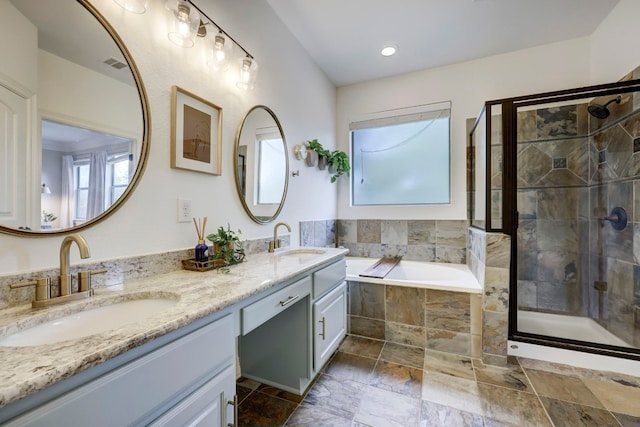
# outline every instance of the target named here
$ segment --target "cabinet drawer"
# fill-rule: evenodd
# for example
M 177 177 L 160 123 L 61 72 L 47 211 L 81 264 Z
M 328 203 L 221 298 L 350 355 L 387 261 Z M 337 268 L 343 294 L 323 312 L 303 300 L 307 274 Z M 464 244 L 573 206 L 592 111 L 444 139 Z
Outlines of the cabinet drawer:
M 311 281 L 310 277 L 306 277 L 242 309 L 242 334 L 245 335 L 265 322 L 288 308 L 290 304 L 294 304 L 303 297 L 311 293 Z
M 346 261 L 342 259 L 324 268 L 313 273 L 313 298 L 315 299 L 322 295 L 337 284 L 343 281 L 346 277 Z

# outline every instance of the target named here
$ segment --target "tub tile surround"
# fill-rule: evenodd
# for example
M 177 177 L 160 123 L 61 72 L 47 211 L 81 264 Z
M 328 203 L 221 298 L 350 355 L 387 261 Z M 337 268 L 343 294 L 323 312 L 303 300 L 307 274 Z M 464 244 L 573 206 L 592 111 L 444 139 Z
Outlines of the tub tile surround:
M 479 229 L 469 228 L 469 250 L 468 265 L 478 281 L 484 289 L 482 300 L 481 317 L 482 361 L 487 364 L 504 366 L 507 362 L 508 319 L 509 303 L 510 237 L 500 233 L 488 233 Z
M 353 281 L 349 281 L 348 294 L 348 330 L 350 334 L 375 339 L 384 340 L 390 344 L 412 345 L 421 350 L 436 350 L 464 355 L 477 355 L 478 345 L 482 328 L 479 324 L 481 320 L 477 307 L 481 298 L 480 294 L 427 289 Z
M 388 220 L 370 219 L 344 220 L 337 220 L 337 244 L 349 249 L 351 256 L 366 257 L 401 256 L 405 259 L 409 260 L 437 262 L 466 263 L 467 242 L 466 231 L 468 224 L 468 220 Z

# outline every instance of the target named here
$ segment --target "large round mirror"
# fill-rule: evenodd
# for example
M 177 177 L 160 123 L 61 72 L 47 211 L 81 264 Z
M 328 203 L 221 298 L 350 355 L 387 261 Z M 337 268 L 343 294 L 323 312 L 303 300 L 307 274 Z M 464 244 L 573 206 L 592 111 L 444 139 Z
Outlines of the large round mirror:
M 246 114 L 237 132 L 234 153 L 235 174 L 237 190 L 242 203 L 248 215 L 255 221 L 259 223 L 267 223 L 275 219 L 283 207 L 288 187 L 288 160 L 286 140 L 280 123 L 273 111 L 267 107 L 259 105 L 254 107 Z
M 8 60 L 0 61 L 0 130 L 0 145 L 7 155 L 0 162 L 0 231 L 16 235 L 35 236 L 66 233 L 86 228 L 105 219 L 123 204 L 130 195 L 141 177 L 148 157 L 149 135 L 148 103 L 141 79 L 129 52 L 108 22 L 85 0 L 0 0 L 0 36 L 9 42 L 0 44 L 0 55 Z

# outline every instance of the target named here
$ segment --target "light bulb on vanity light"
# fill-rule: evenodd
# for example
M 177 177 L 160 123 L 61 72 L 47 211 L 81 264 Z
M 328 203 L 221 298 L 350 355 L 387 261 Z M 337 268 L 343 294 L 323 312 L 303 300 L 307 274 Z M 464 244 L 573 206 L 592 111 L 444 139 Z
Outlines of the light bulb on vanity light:
M 239 78 L 236 84 L 237 87 L 243 90 L 252 90 L 254 87 L 257 74 L 258 67 L 257 63 L 254 58 L 248 56 L 241 59 L 240 67 Z
M 200 26 L 200 16 L 196 9 L 183 0 L 169 0 L 164 4 L 169 12 L 169 20 L 168 25 L 169 31 L 168 36 L 171 41 L 175 44 L 182 47 L 187 48 L 194 46 L 194 40 Z
M 210 48 L 210 54 L 207 64 L 213 71 L 227 71 L 229 68 L 229 58 L 233 50 L 233 44 L 229 37 L 221 31 L 209 38 Z
M 118 5 L 127 11 L 132 13 L 141 14 L 145 13 L 147 4 L 147 0 L 114 0 Z

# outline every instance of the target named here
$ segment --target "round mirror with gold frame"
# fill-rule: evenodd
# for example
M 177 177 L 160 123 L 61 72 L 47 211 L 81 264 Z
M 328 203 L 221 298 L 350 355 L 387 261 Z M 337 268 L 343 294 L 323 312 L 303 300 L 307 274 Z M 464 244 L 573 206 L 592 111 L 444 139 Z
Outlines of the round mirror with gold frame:
M 105 220 L 126 202 L 141 179 L 148 158 L 150 139 L 150 122 L 148 101 L 140 75 L 129 51 L 109 22 L 86 0 L 0 0 L 0 30 L 13 41 L 0 47 L 0 55 L 15 58 L 0 65 L 0 127 L 13 123 L 0 143 L 12 153 L 13 163 L 1 165 L 0 186 L 5 194 L 0 194 L 0 232 L 27 237 L 58 235 L 85 229 Z
M 252 220 L 258 223 L 267 223 L 273 221 L 283 208 L 288 186 L 289 164 L 285 136 L 278 118 L 270 108 L 262 105 L 257 105 L 250 109 L 243 119 L 237 132 L 234 150 L 234 166 L 237 191 L 240 199 L 245 210 Z

